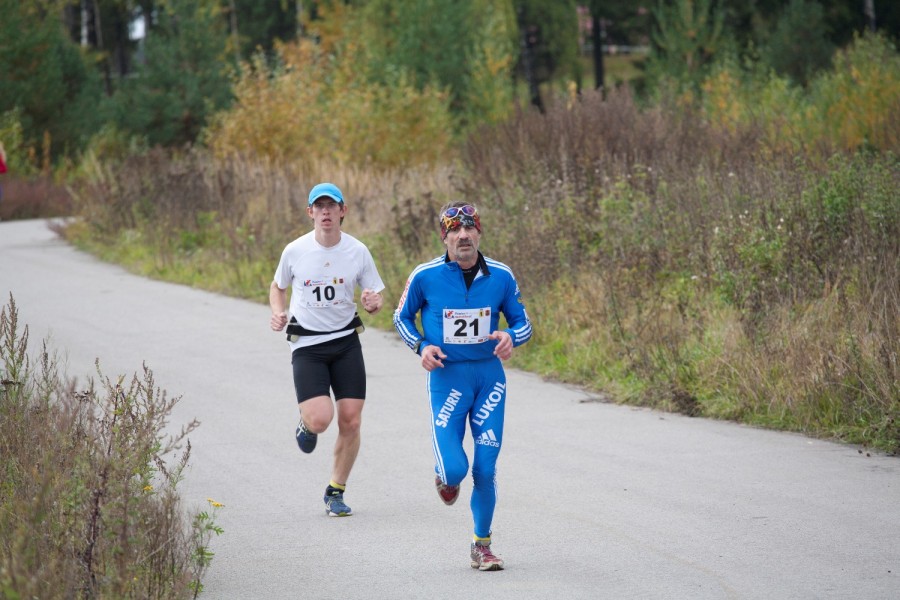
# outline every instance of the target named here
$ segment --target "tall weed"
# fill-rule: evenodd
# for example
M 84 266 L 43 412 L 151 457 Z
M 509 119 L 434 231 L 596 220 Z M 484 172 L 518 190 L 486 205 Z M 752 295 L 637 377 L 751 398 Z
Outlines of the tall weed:
M 82 217 L 63 232 L 68 239 L 111 260 L 122 262 L 138 273 L 266 302 L 271 276 L 285 244 L 310 230 L 312 220 L 306 215 L 307 191 L 320 181 L 334 181 L 342 188 L 348 209 L 344 229 L 355 236 L 385 240 L 373 245 L 373 252 L 380 265 L 408 264 L 434 251 L 434 210 L 453 195 L 451 167 L 371 171 L 322 160 L 279 163 L 262 157 L 253 160 L 237 155 L 218 159 L 200 148 L 174 156 L 157 149 L 114 161 L 100 161 L 89 155 L 82 170 L 85 175 L 71 186 L 76 211 Z
M 55 357 L 44 342 L 36 360 L 29 353 L 29 330 L 19 324 L 16 303 L 12 297 L 0 314 L 0 549 L 0 588 L 8 598 L 179 598 L 195 596 L 202 587 L 201 578 L 208 565 L 195 560 L 197 548 L 209 535 L 186 521 L 176 488 L 191 451 L 186 436 L 198 425 L 194 421 L 172 436 L 162 433 L 177 399 L 170 399 L 156 386 L 152 372 L 145 366 L 140 375 L 110 379 L 97 370 L 98 379 L 81 390 L 61 372 Z

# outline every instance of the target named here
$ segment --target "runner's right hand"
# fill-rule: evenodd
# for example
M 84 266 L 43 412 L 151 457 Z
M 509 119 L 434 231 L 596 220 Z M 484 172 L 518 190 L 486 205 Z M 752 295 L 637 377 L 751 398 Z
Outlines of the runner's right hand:
M 270 320 L 270 326 L 273 331 L 281 331 L 286 325 L 288 320 L 286 312 L 281 312 L 279 313 L 274 313 Z
M 435 345 L 427 345 L 422 351 L 422 356 L 421 365 L 429 372 L 438 367 L 443 368 L 444 366 L 442 359 L 446 357 L 441 348 Z

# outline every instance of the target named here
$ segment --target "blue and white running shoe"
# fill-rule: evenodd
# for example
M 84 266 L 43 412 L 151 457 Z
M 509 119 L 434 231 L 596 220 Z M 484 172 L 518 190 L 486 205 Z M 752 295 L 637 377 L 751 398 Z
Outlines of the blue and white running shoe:
M 344 503 L 342 493 L 335 493 L 335 494 L 323 496 L 326 507 L 326 515 L 336 517 L 350 516 L 352 512 L 351 508 Z
M 311 453 L 315 448 L 317 441 L 317 434 L 310 432 L 301 419 L 301 420 L 297 427 L 295 436 L 300 450 L 305 453 Z

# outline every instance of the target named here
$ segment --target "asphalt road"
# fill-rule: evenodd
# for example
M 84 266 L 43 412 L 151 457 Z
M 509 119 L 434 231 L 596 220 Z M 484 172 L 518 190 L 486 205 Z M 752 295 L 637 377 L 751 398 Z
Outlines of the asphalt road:
M 193 462 L 180 489 L 188 510 L 207 509 L 207 497 L 224 504 L 216 519 L 225 532 L 213 541 L 214 556 L 202 599 L 344 598 L 380 599 L 489 597 L 493 600 L 558 598 L 713 599 L 900 599 L 900 458 L 861 454 L 856 448 L 726 423 L 608 404 L 584 392 L 511 370 L 504 443 L 499 465 L 500 498 L 494 524 L 494 550 L 507 561 L 506 571 L 482 573 L 468 567 L 471 520 L 467 501 L 472 482 L 465 481 L 460 502 L 446 508 L 435 495 L 423 369 L 394 333 L 369 330 L 362 337 L 369 376 L 369 399 L 364 413 L 363 444 L 346 497 L 355 514 L 348 518 L 326 518 L 321 497 L 329 476 L 334 430 L 325 432 L 312 456 L 299 453 L 292 435 L 297 421 L 287 343 L 268 329 L 268 307 L 138 277 L 81 253 L 60 242 L 42 221 L 0 222 L 0 292 L 6 305 L 10 291 L 18 304 L 21 322 L 30 325 L 33 352 L 43 337 L 66 358 L 68 374 L 82 381 L 94 373 L 95 358 L 106 375 L 132 375 L 146 362 L 161 387 L 180 399 L 170 426 L 175 430 L 195 416 L 202 424 L 191 436 Z

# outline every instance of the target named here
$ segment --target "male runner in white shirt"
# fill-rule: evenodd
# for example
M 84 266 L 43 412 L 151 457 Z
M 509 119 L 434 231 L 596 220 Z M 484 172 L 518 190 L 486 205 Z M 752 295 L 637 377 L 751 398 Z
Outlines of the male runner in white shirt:
M 272 312 L 270 323 L 272 330 L 281 331 L 287 327 L 292 356 L 294 383 L 301 416 L 295 437 L 302 452 L 311 453 L 315 447 L 318 434 L 324 432 L 333 420 L 336 406 L 338 429 L 331 480 L 325 492 L 326 515 L 347 517 L 351 512 L 343 497 L 349 475 L 359 450 L 361 417 L 366 391 L 366 373 L 358 332 L 362 332 L 362 325 L 356 313 L 355 290 L 361 287 L 360 304 L 368 313 L 374 314 L 382 308 L 384 286 L 368 249 L 363 243 L 341 230 L 341 224 L 347 212 L 342 193 L 333 183 L 319 183 L 309 192 L 307 213 L 314 223 L 314 230 L 289 243 L 284 250 L 270 287 L 269 299 Z M 287 287 L 292 289 L 289 316 L 287 309 Z

